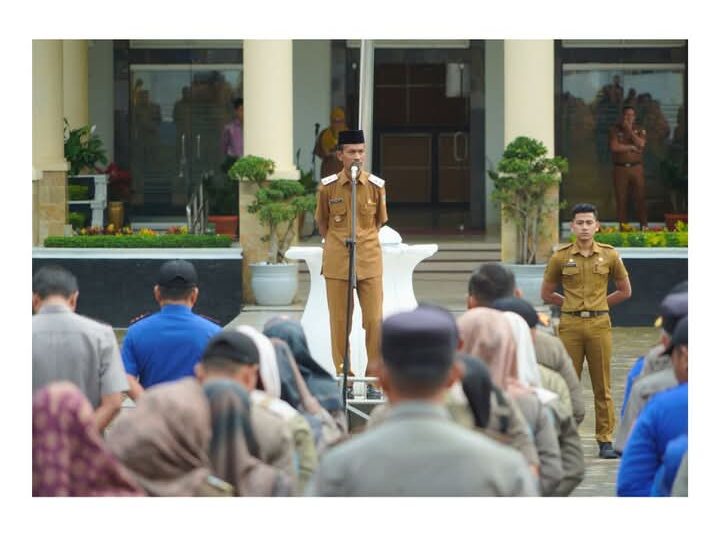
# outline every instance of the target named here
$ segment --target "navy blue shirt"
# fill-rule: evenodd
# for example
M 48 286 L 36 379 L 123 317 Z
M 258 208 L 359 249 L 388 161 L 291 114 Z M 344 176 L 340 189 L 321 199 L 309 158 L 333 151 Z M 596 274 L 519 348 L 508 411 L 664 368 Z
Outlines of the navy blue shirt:
M 640 414 L 632 431 L 622 456 L 617 478 L 617 496 L 650 496 L 651 490 L 656 472 L 660 468 L 667 445 L 673 439 L 688 432 L 688 383 L 684 383 L 654 395 Z
M 144 388 L 148 388 L 158 383 L 177 380 L 194 374 L 193 367 L 200 359 L 209 339 L 221 330 L 220 326 L 192 312 L 189 306 L 171 304 L 165 306 L 157 313 L 142 319 L 130 326 L 124 340 L 121 353 L 124 366 L 127 374 L 137 377 Z

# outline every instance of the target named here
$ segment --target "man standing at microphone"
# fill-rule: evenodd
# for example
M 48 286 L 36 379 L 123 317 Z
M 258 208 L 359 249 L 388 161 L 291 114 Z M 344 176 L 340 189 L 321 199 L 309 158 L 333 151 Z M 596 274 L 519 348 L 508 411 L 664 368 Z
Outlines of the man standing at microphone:
M 346 130 L 339 133 L 336 155 L 342 166 L 342 171 L 321 179 L 317 196 L 317 205 L 315 217 L 321 235 L 324 239 L 322 269 L 321 273 L 325 276 L 330 324 L 332 356 L 337 375 L 343 374 L 343 362 L 347 341 L 347 302 L 349 278 L 349 251 L 346 241 L 351 235 L 352 207 L 351 203 L 352 181 L 356 177 L 356 247 L 355 254 L 358 298 L 362 312 L 362 325 L 366 333 L 366 347 L 368 358 L 368 370 L 371 375 L 379 361 L 383 295 L 382 280 L 382 252 L 377 231 L 387 220 L 386 198 L 383 180 L 363 170 L 365 154 L 364 135 L 362 130 Z M 381 393 L 373 385 L 367 385 L 367 398 L 381 398 Z

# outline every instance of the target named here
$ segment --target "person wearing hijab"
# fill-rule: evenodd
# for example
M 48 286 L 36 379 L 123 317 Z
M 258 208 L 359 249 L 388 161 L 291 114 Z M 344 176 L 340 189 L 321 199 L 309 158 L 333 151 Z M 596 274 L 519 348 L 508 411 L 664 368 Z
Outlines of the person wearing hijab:
M 573 407 L 568 385 L 560 374 L 546 366 L 536 364 L 543 389 L 534 388 L 537 393 L 548 391 L 556 396 L 550 397 L 546 393 L 540 398 L 546 400 L 544 406 L 551 412 L 561 454 L 564 476 L 552 492 L 552 496 L 568 496 L 583 479 L 585 472 L 584 454 L 575 419 L 573 415 Z M 513 330 L 518 348 L 527 345 L 534 349 L 536 330 L 540 320 L 535 308 L 526 300 L 516 297 L 500 298 L 493 302 L 493 308 L 501 310 L 514 325 Z M 528 352 L 527 362 L 531 363 L 535 358 L 534 352 Z
M 217 475 L 233 485 L 237 496 L 289 496 L 293 494 L 293 486 L 291 478 L 282 471 L 264 463 L 258 458 L 259 450 L 250 421 L 251 407 L 250 397 L 246 390 L 237 382 L 228 378 L 216 378 L 203 383 L 203 390 L 209 402 L 212 424 L 212 437 L 209 448 L 209 455 L 212 466 Z
M 234 494 L 233 486 L 219 479 L 213 474 L 208 453 L 211 436 L 211 419 L 209 406 L 200 384 L 193 378 L 159 384 L 147 390 L 138 400 L 135 408 L 120 415 L 107 434 L 107 442 L 115 456 L 127 467 L 133 476 L 150 496 L 178 497 L 207 496 L 230 496 Z
M 337 382 L 333 376 L 329 373 L 314 359 L 310 353 L 305 333 L 300 323 L 286 317 L 279 316 L 271 319 L 264 325 L 263 332 L 267 337 L 274 337 L 285 341 L 291 350 L 301 374 L 312 394 L 323 407 L 340 423 L 343 429 L 347 429 L 346 417 L 339 391 Z
M 34 392 L 32 403 L 32 495 L 45 497 L 56 496 L 141 496 L 145 494 L 133 477 L 115 458 L 105 444 L 97 427 L 92 406 L 83 393 L 72 383 L 64 381 L 50 383 Z
M 195 375 L 202 384 L 213 379 L 230 379 L 240 384 L 251 396 L 250 420 L 253 434 L 258 446 L 257 452 L 251 448 L 251 453 L 264 462 L 284 472 L 292 479 L 293 485 L 297 483 L 298 476 L 296 462 L 296 457 L 291 430 L 284 415 L 280 415 L 267 404 L 254 402 L 252 394 L 258 386 L 260 367 L 260 351 L 253 337 L 236 329 L 222 331 L 210 339 L 195 369 Z M 279 381 L 269 388 L 279 390 Z M 272 381 L 269 377 L 266 383 L 270 386 Z M 265 363 L 265 368 L 272 365 Z
M 313 153 L 317 157 L 321 158 L 321 169 L 320 173 L 321 177 L 326 177 L 341 171 L 342 165 L 336 156 L 336 152 L 339 132 L 348 130 L 346 122 L 345 112 L 342 107 L 338 106 L 331 111 L 330 118 L 330 126 L 322 130 L 317 138 Z
M 511 399 L 518 405 L 533 433 L 540 462 L 540 487 L 543 496 L 550 495 L 564 475 L 557 436 L 549 413 L 544 407 L 536 392 L 538 388 L 531 388 L 527 380 L 534 381 L 535 375 L 531 369 L 529 355 L 523 356 L 521 364 L 518 358 L 517 346 L 510 321 L 504 313 L 484 307 L 477 307 L 465 312 L 458 320 L 460 335 L 463 342 L 461 350 L 485 361 L 489 366 L 494 383 L 506 391 Z M 516 315 L 525 328 L 523 319 Z

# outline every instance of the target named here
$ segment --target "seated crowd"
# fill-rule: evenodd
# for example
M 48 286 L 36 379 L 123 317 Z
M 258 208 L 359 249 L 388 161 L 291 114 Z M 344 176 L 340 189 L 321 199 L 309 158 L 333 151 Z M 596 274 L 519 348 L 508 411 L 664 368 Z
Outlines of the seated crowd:
M 161 310 L 131 325 L 120 349 L 111 328 L 74 313 L 79 291 L 73 274 L 58 266 L 40 268 L 33 279 L 33 496 L 569 496 L 584 478 L 585 465 L 578 427 L 585 415 L 581 387 L 564 346 L 529 303 L 522 299 L 511 271 L 497 263 L 485 263 L 475 270 L 468 284 L 467 311 L 457 318 L 441 307 L 427 304 L 388 316 L 382 324 L 381 363 L 375 372 L 387 402 L 375 407 L 363 431 L 350 433 L 338 382 L 312 357 L 301 323 L 282 316 L 269 320 L 260 332 L 249 324 L 223 329 L 191 312 L 199 291 L 194 267 L 185 261 L 171 261 L 161 266 L 154 292 Z M 663 329 L 660 343 L 631 372 L 618 447 L 623 453 L 617 478 L 618 495 L 652 495 L 687 494 L 687 287 L 673 290 L 661 306 Z M 124 393 L 136 404 L 120 411 Z

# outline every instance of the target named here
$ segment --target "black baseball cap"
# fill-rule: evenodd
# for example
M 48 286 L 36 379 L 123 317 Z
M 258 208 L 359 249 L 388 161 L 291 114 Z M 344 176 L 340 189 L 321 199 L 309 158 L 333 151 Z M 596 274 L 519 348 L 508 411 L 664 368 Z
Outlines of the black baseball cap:
M 676 346 L 688 346 L 688 316 L 685 316 L 677 322 L 673 332 L 671 341 L 664 353 L 670 355 Z
M 397 313 L 386 318 L 382 327 L 381 347 L 384 362 L 391 368 L 410 378 L 424 380 L 446 374 L 450 369 L 455 358 L 455 353 L 459 339 L 459 334 L 456 322 L 451 313 L 442 307 L 431 305 L 420 305 L 415 310 Z
M 658 327 L 662 327 L 665 332 L 672 334 L 676 325 L 679 320 L 688 315 L 688 292 L 676 293 L 670 294 L 661 302 L 660 309 L 660 321 Z
M 185 260 L 179 259 L 164 262 L 160 268 L 156 282 L 160 286 L 167 288 L 189 288 L 198 286 L 198 279 L 196 271 L 193 264 Z
M 360 144 L 365 143 L 364 134 L 362 130 L 347 130 L 345 131 L 341 131 L 338 136 L 338 145 L 351 144 Z
M 222 358 L 234 361 L 240 364 L 259 364 L 259 353 L 256 345 L 252 338 L 245 334 L 236 330 L 223 330 L 215 335 L 209 340 L 201 358 L 202 362 L 214 358 Z
M 530 328 L 534 328 L 539 323 L 539 317 L 537 312 L 529 302 L 521 298 L 515 297 L 509 297 L 505 298 L 500 298 L 492 302 L 492 308 L 502 311 L 511 311 L 521 316 L 526 322 Z

